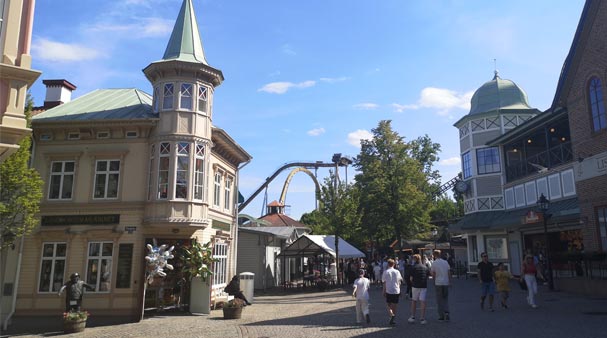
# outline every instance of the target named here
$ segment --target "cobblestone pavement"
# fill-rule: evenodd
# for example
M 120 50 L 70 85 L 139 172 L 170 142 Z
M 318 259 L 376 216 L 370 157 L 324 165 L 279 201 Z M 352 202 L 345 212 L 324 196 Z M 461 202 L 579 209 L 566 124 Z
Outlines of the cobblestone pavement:
M 572 295 L 562 292 L 550 292 L 542 286 L 538 300 L 539 308 L 533 310 L 526 304 L 525 295 L 513 282 L 509 309 L 496 308 L 496 312 L 482 311 L 479 306 L 479 286 L 476 279 L 456 279 L 450 291 L 451 322 L 438 322 L 433 287 L 429 284 L 427 319 L 428 325 L 407 324 L 410 302 L 402 298 L 398 311 L 396 326 L 390 328 L 384 301 L 379 288 L 373 288 L 371 295 L 371 324 L 359 325 L 355 323 L 354 302 L 349 290 L 338 289 L 324 292 L 297 292 L 286 294 L 268 294 L 255 297 L 255 304 L 244 309 L 241 320 L 223 320 L 221 310 L 214 310 L 209 316 L 177 315 L 155 316 L 136 323 L 87 327 L 84 333 L 69 335 L 65 337 L 225 337 L 229 338 L 318 337 L 336 338 L 345 337 L 422 337 L 426 338 L 473 337 L 499 338 L 504 337 L 596 338 L 607 337 L 607 299 L 596 299 Z M 23 317 L 7 332 L 9 336 L 30 337 L 52 336 L 62 334 L 57 327 L 44 329 L 44 320 L 30 318 L 25 321 Z M 24 332 L 38 333 L 33 335 Z

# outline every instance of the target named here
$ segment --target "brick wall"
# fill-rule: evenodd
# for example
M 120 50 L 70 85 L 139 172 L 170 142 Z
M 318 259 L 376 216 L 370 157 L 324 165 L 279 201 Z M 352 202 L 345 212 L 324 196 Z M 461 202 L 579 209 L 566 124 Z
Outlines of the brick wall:
M 571 69 L 572 73 L 568 75 L 572 85 L 564 100 L 568 110 L 574 158 L 584 158 L 607 151 L 607 128 L 595 133 L 593 129 L 592 117 L 588 97 L 588 83 L 591 77 L 597 76 L 602 81 L 603 105 L 607 104 L 607 2 L 598 0 L 598 7 L 595 13 L 589 13 L 588 17 L 596 16 L 586 36 L 579 40 L 586 42 L 578 45 L 577 53 L 581 53 L 578 57 L 579 67 Z M 587 220 L 583 230 L 585 247 L 588 252 L 601 249 L 594 209 L 598 206 L 607 204 L 607 176 L 601 176 L 575 183 L 580 203 L 581 220 Z

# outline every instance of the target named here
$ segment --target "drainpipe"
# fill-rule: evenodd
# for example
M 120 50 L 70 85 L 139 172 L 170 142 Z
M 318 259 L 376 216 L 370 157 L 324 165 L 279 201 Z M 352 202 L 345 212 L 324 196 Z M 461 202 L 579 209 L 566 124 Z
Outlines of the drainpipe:
M 3 330 L 6 331 L 8 326 L 8 324 L 15 312 L 16 308 L 16 304 L 18 287 L 19 283 L 21 266 L 22 256 L 24 244 L 24 236 L 22 236 L 19 248 L 15 281 L 13 289 L 13 294 L 12 299 L 11 310 L 3 324 Z

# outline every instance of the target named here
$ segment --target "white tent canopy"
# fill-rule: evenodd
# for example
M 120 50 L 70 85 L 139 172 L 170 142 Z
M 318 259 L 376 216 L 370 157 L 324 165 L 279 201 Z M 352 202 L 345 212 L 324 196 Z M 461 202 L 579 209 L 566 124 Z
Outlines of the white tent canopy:
M 335 247 L 335 236 L 331 235 L 307 235 L 307 234 L 300 237 L 289 246 L 284 249 L 281 253 L 282 256 L 300 256 L 324 254 L 329 254 L 334 257 L 336 256 Z M 352 258 L 365 257 L 365 254 L 340 237 L 339 240 L 339 258 Z

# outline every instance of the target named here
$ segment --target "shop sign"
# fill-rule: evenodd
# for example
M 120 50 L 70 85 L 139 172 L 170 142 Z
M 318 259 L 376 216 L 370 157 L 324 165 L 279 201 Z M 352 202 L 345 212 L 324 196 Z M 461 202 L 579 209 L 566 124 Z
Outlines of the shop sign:
M 538 213 L 532 210 L 531 210 L 525 215 L 524 220 L 524 224 L 530 224 L 542 222 L 543 218 L 541 213 Z

